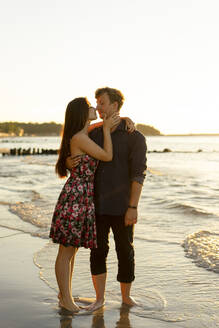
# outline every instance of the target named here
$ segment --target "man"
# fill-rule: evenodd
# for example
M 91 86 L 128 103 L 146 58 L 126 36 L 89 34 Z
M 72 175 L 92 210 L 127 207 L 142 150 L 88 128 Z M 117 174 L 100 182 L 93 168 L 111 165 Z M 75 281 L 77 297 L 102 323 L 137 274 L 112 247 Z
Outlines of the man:
M 113 232 L 118 260 L 118 272 L 117 279 L 120 283 L 123 304 L 136 305 L 135 301 L 130 295 L 131 284 L 134 279 L 134 259 L 133 236 L 133 228 L 137 221 L 137 208 L 145 176 L 146 164 L 146 144 L 144 136 L 139 132 L 128 133 L 126 130 L 126 125 L 124 120 L 120 120 L 120 123 L 111 132 L 113 147 L 113 160 L 110 162 L 100 162 L 96 171 L 94 184 L 95 194 L 96 221 L 97 231 L 97 242 L 98 248 L 91 250 L 90 259 L 90 264 L 93 283 L 96 293 L 96 301 L 87 308 L 91 311 L 93 311 L 104 305 L 105 288 L 107 271 L 106 264 L 106 260 L 109 248 L 109 233 L 111 228 Z M 114 112 L 119 112 L 123 104 L 124 100 L 122 93 L 118 90 L 106 87 L 97 89 L 95 95 L 97 103 L 97 108 L 100 118 L 111 116 Z M 93 129 L 89 135 L 95 142 L 101 146 L 103 145 L 103 137 L 102 126 Z

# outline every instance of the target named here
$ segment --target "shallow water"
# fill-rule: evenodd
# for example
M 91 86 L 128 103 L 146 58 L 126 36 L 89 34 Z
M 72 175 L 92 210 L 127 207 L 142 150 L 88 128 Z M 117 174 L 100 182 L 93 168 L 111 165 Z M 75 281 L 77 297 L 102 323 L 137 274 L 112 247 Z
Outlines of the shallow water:
M 136 274 L 136 278 L 132 290 L 133 295 L 140 304 L 138 308 L 130 309 L 130 314 L 139 318 L 151 318 L 162 327 L 169 323 L 176 327 L 219 327 L 219 277 L 218 273 L 219 265 L 219 154 L 219 137 L 147 137 L 148 150 L 162 150 L 167 147 L 173 152 L 165 153 L 148 153 L 148 173 L 143 189 L 139 210 L 139 218 L 135 230 Z M 16 231 L 23 231 L 34 236 L 48 239 L 48 233 L 54 206 L 64 181 L 57 178 L 54 173 L 54 166 L 57 158 L 54 154 L 48 156 L 0 157 L 0 226 L 9 228 Z M 89 270 L 89 251 L 81 248 L 77 254 L 73 284 L 73 294 L 79 296 L 94 297 Z M 41 278 L 53 289 L 57 288 L 53 267 L 57 250 L 57 246 L 48 241 L 45 247 L 34 255 L 34 261 L 40 268 Z M 107 309 L 119 309 L 121 304 L 120 299 L 120 294 L 116 280 L 117 261 L 115 255 L 113 239 L 111 235 L 111 246 L 108 262 L 109 272 L 107 282 Z M 0 148 L 36 147 L 39 143 L 42 148 L 58 148 L 59 138 L 26 138 L 0 139 Z M 204 151 L 198 153 L 199 148 Z

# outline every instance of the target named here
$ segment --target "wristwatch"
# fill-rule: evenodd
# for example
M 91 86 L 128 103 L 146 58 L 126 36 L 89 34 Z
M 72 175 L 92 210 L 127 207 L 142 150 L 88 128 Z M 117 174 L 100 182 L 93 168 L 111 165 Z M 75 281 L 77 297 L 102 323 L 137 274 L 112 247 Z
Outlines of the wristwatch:
M 129 205 L 128 208 L 137 209 L 137 206 L 133 206 Z

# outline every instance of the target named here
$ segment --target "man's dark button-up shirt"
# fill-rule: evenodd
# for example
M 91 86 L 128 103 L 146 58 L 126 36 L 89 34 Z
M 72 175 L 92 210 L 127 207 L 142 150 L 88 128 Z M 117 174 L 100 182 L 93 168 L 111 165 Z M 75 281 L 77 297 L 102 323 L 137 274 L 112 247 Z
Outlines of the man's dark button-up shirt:
M 141 184 L 143 184 L 146 170 L 146 150 L 147 150 L 145 138 L 140 132 L 136 131 L 129 133 L 125 130 L 125 121 L 122 120 L 116 130 L 111 134 L 113 147 L 113 160 L 109 162 L 104 162 L 100 161 L 95 174 L 94 191 L 95 189 L 95 201 L 96 213 L 100 215 L 124 215 L 128 207 L 129 202 L 131 182 L 136 181 Z M 102 147 L 103 147 L 103 131 L 101 126 L 88 133 L 92 140 Z

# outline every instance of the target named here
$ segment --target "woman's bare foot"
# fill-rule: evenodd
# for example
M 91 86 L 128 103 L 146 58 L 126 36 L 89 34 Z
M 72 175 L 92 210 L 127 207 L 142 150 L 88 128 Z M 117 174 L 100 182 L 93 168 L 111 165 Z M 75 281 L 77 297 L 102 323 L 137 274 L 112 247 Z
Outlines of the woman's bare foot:
M 57 298 L 58 296 L 58 303 L 60 307 L 62 303 L 61 302 L 61 293 L 59 291 Z
M 58 296 L 58 303 L 59 307 L 63 307 L 62 298 L 61 299 L 61 294 L 59 291 L 57 298 Z
M 72 313 L 76 313 L 80 311 L 80 308 L 75 304 L 66 304 L 60 303 L 61 305 L 60 307 L 63 309 L 67 310 Z
M 80 309 L 74 301 L 73 298 L 71 301 L 67 300 L 63 300 L 61 297 L 57 297 L 59 298 L 59 305 L 60 307 L 65 309 L 71 312 L 76 313 L 74 312 L 79 312 Z
M 134 300 L 135 299 L 130 296 L 129 296 L 124 299 L 123 300 L 123 304 L 125 304 L 129 306 L 138 306 L 138 303 Z
M 58 298 L 59 302 L 58 301 L 59 307 L 69 310 L 67 311 L 75 312 L 79 312 L 80 309 L 74 301 L 73 297 L 72 300 L 72 302 L 66 301 L 68 302 L 64 302 L 61 296 L 61 295 L 60 291 L 58 294 Z

